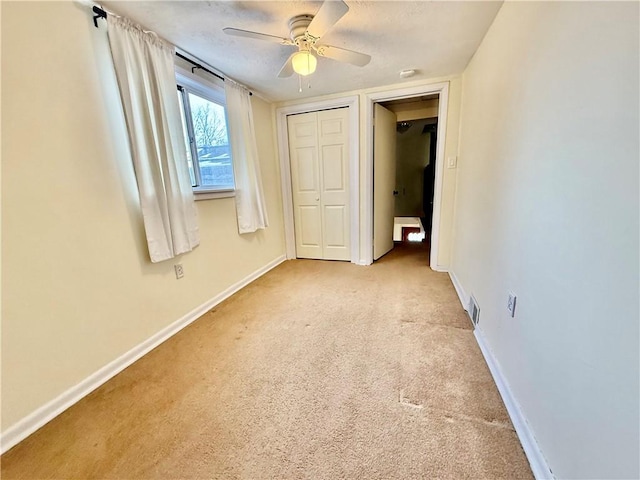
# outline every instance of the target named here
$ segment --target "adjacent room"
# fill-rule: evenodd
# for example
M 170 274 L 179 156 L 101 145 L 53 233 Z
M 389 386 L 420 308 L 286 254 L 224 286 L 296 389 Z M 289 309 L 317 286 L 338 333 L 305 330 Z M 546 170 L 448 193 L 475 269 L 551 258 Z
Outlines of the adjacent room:
M 316 478 L 637 479 L 640 475 L 640 8 L 639 2 L 257 1 L 59 1 L 0 1 L 1 43 L 1 477 L 8 479 Z
M 394 229 L 393 242 L 429 242 L 432 231 L 433 213 L 433 201 L 435 182 L 435 169 L 437 146 L 437 133 L 438 97 L 434 96 L 415 99 L 411 98 L 386 102 L 381 105 L 396 114 L 395 182 Z M 428 259 L 428 247 L 424 253 Z

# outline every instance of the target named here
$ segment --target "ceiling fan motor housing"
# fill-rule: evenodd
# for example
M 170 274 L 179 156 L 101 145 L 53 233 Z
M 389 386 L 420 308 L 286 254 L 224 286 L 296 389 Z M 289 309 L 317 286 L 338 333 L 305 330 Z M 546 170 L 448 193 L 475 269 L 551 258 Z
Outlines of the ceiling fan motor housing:
M 314 17 L 311 15 L 299 15 L 290 19 L 289 21 L 290 37 L 299 47 L 301 42 L 308 43 L 309 39 L 307 37 L 307 29 Z

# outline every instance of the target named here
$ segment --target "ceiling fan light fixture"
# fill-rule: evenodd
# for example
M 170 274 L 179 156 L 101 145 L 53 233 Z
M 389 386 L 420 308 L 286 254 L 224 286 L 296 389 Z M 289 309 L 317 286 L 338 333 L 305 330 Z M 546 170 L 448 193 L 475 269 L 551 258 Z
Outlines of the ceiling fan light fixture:
M 293 55 L 291 60 L 294 72 L 298 73 L 299 75 L 306 76 L 311 74 L 315 72 L 317 65 L 317 59 L 310 51 L 302 50 Z

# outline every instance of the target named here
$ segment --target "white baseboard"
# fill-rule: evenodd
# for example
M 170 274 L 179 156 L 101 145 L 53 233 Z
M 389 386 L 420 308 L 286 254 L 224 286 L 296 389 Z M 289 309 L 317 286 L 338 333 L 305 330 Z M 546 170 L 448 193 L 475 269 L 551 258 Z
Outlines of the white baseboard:
M 468 307 L 469 299 L 465 291 L 457 277 L 453 271 L 448 271 L 449 275 L 463 308 L 466 311 Z
M 484 335 L 477 326 L 473 332 L 502 398 L 528 460 L 534 476 L 538 480 L 554 479 L 552 472 L 547 463 L 536 441 L 532 431 L 523 414 L 497 362 L 485 340 Z
M 3 432 L 0 437 L 0 452 L 4 453 L 47 423 L 150 351 L 196 320 L 217 305 L 256 279 L 286 260 L 286 256 L 282 255 L 229 287 L 211 299 L 204 303 L 108 364 L 101 368 L 79 383 L 31 413 Z

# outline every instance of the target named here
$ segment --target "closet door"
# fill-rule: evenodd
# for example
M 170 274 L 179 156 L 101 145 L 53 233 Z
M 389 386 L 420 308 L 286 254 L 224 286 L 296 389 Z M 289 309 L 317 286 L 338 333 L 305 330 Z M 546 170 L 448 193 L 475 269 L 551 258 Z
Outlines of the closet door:
M 289 150 L 290 156 L 295 235 L 296 239 L 296 256 L 300 258 L 323 259 L 323 249 L 321 212 L 320 203 L 320 186 L 318 156 L 317 113 L 312 112 L 304 114 L 292 115 L 287 118 L 288 122 Z
M 297 258 L 337 260 L 350 260 L 349 180 L 348 135 L 348 108 L 337 109 L 288 116 L 288 129 Z
M 348 119 L 348 108 L 343 108 L 318 112 L 318 130 L 320 175 L 323 243 L 323 258 L 329 260 L 350 260 L 349 156 Z

